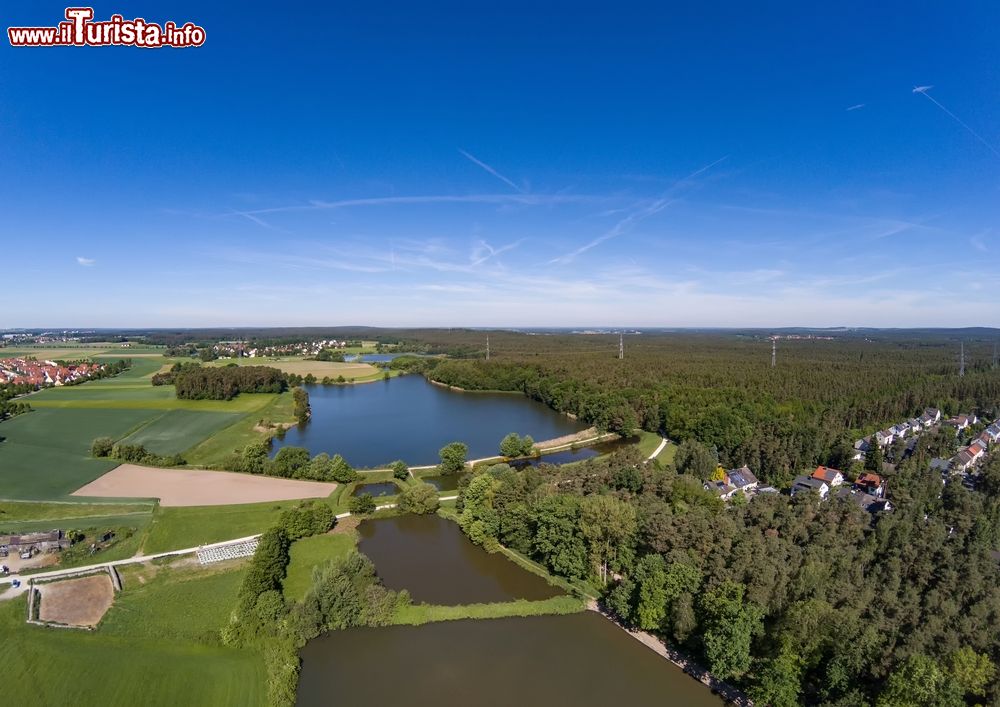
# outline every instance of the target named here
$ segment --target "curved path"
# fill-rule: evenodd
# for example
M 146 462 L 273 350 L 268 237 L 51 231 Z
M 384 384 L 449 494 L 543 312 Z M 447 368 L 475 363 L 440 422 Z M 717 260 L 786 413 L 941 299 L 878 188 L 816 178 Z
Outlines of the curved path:
M 655 459 L 661 453 L 668 443 L 668 440 L 665 438 L 661 438 L 661 441 L 658 447 L 647 457 L 647 461 Z

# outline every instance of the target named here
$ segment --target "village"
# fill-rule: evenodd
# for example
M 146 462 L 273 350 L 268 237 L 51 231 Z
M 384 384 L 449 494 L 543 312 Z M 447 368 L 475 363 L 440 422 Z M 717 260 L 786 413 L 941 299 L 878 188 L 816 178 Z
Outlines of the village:
M 969 443 L 960 447 L 955 455 L 949 458 L 934 458 L 930 463 L 930 468 L 941 473 L 943 484 L 951 477 L 960 478 L 963 485 L 970 490 L 975 490 L 979 466 L 987 457 L 992 446 L 1000 443 L 1000 420 L 993 422 L 973 436 L 968 433 L 969 428 L 985 425 L 975 413 L 960 414 L 943 421 L 941 411 L 935 408 L 927 408 L 920 416 L 898 423 L 855 442 L 852 460 L 856 464 L 864 462 L 867 454 L 876 448 L 887 452 L 896 442 L 906 442 L 898 456 L 906 456 L 913 453 L 919 435 L 943 427 L 954 430 L 955 437 L 964 437 Z M 795 477 L 789 490 L 791 496 L 813 492 L 823 501 L 831 497 L 847 499 L 871 514 L 891 511 L 893 507 L 887 496 L 887 484 L 882 475 L 869 471 L 858 473 L 852 483 L 850 474 L 838 469 L 821 465 L 812 472 Z M 742 468 L 726 470 L 720 468 L 713 479 L 704 484 L 704 488 L 725 501 L 732 501 L 740 494 L 747 500 L 760 493 L 780 493 L 774 486 L 760 486 L 758 479 L 745 464 Z
M 51 360 L 39 361 L 32 358 L 0 358 L 0 385 L 25 385 L 38 389 L 49 386 L 58 386 L 85 381 L 104 369 L 103 365 L 91 362 L 69 363 L 59 363 Z

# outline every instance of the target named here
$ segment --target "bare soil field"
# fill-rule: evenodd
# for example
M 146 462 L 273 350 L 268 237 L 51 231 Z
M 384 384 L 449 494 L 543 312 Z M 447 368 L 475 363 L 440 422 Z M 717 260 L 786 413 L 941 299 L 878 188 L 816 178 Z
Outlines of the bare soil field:
M 104 572 L 96 575 L 37 585 L 41 598 L 38 617 L 41 621 L 88 627 L 96 626 L 114 601 L 114 589 L 110 577 Z
M 224 359 L 212 363 L 212 365 L 219 366 L 235 363 L 239 365 L 250 365 L 265 366 L 278 369 L 284 372 L 304 376 L 311 374 L 321 381 L 325 377 L 336 378 L 342 375 L 345 379 L 373 377 L 379 374 L 379 370 L 370 364 L 362 363 L 328 362 L 311 360 L 295 359 L 242 358 L 237 361 Z
M 259 476 L 228 472 L 156 468 L 123 464 L 76 491 L 71 495 L 113 498 L 159 498 L 161 506 L 195 506 L 228 505 L 327 497 L 336 489 L 337 484 Z

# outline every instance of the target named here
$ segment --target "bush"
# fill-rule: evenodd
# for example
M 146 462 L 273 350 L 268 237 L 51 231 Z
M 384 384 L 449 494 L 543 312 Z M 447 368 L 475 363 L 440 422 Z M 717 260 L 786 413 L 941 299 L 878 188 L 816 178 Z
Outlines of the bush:
M 374 497 L 370 494 L 365 493 L 355 497 L 350 500 L 349 507 L 351 513 L 361 515 L 373 513 L 376 509 L 376 503 Z
M 409 474 L 408 466 L 402 460 L 398 460 L 391 463 L 389 467 L 393 472 L 393 476 L 398 480 L 404 480 L 408 478 Z
M 334 526 L 336 519 L 333 510 L 324 503 L 316 501 L 309 501 L 287 510 L 282 513 L 279 519 L 279 525 L 285 532 L 290 541 L 294 541 L 304 537 L 326 533 Z
M 111 453 L 114 446 L 114 440 L 109 437 L 99 437 L 93 440 L 91 448 L 91 454 L 92 456 L 101 458 L 108 457 Z
M 420 514 L 427 514 L 436 512 L 439 506 L 439 502 L 437 490 L 433 485 L 426 483 L 420 483 L 406 487 L 399 497 L 398 504 L 399 509 L 405 512 Z

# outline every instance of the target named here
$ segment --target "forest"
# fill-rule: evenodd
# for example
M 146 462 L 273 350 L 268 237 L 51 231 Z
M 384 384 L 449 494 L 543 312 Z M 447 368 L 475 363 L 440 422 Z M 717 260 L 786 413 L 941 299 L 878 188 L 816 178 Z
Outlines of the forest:
M 993 552 L 1000 540 L 1000 460 L 997 456 L 984 471 L 983 492 L 969 492 L 957 481 L 942 488 L 941 475 L 927 471 L 929 452 L 921 448 L 896 471 L 893 481 L 895 512 L 874 517 L 842 498 L 821 503 L 815 495 L 764 494 L 727 506 L 702 488 L 701 480 L 653 463 L 643 464 L 632 451 L 565 467 L 518 471 L 500 464 L 463 482 L 459 498 L 460 524 L 470 539 L 491 550 L 502 544 L 537 560 L 558 576 L 591 582 L 599 588 L 603 604 L 626 624 L 657 633 L 699 660 L 717 676 L 745 689 L 758 703 L 784 707 L 801 704 L 856 706 L 1000 704 L 995 664 L 1000 655 L 1000 572 Z
M 229 400 L 242 393 L 280 393 L 288 389 L 287 375 L 278 369 L 262 366 L 246 366 L 204 367 L 194 364 L 175 364 L 171 371 L 153 376 L 152 385 L 162 385 L 174 383 L 177 399 L 198 399 Z
M 966 375 L 958 376 L 958 342 L 942 336 L 927 339 L 899 334 L 878 338 L 858 337 L 777 341 L 777 366 L 771 367 L 771 340 L 762 334 L 672 334 L 625 337 L 625 358 L 618 360 L 618 337 L 569 335 L 533 336 L 491 332 L 491 358 L 439 359 L 404 357 L 391 362 L 394 367 L 421 373 L 438 382 L 470 390 L 517 391 L 603 429 L 624 433 L 637 427 L 681 441 L 693 439 L 707 445 L 727 469 L 747 464 L 763 481 L 781 486 L 812 465 L 839 462 L 845 445 L 888 424 L 912 417 L 931 405 L 946 414 L 974 411 L 992 418 L 1000 409 L 1000 371 L 993 366 L 994 340 L 966 341 Z M 443 348 L 446 333 L 438 333 L 427 345 Z M 468 340 L 468 334 L 454 335 L 453 348 Z

